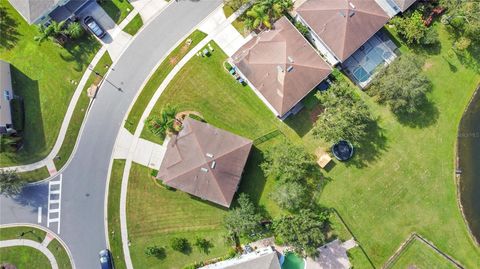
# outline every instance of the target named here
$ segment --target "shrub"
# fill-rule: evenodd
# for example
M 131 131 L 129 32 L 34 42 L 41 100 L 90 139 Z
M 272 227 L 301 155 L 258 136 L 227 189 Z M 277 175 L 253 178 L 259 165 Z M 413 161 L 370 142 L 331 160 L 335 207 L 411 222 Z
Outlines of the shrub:
M 166 256 L 165 249 L 164 247 L 154 246 L 150 246 L 145 249 L 145 254 L 150 257 L 155 257 L 159 259 L 164 259 Z
M 170 245 L 173 250 L 180 251 L 178 252 L 186 253 L 190 252 L 191 248 L 189 241 L 185 238 L 173 237 L 170 243 Z

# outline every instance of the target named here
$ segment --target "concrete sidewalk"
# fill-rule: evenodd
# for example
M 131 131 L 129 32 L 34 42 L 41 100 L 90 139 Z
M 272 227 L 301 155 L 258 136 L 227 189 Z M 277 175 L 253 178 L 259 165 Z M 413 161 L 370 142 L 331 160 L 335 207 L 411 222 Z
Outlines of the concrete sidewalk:
M 48 259 L 51 265 L 51 269 L 59 269 L 58 264 L 55 257 L 51 251 L 45 246 L 40 243 L 36 242 L 32 240 L 22 239 L 15 239 L 11 240 L 8 240 L 0 241 L 0 248 L 11 247 L 20 246 L 24 246 L 34 248 L 39 251 L 43 253 Z

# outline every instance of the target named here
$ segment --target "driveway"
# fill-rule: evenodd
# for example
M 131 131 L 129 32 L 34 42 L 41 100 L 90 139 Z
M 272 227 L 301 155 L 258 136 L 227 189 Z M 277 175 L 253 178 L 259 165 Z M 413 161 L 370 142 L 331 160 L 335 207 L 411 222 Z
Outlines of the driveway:
M 207 19 L 199 26 L 199 29 L 204 32 L 213 36 L 213 40 L 217 43 L 228 56 L 231 56 L 252 37 L 250 35 L 246 38 L 241 35 L 227 20 L 225 16 L 222 8 L 219 8 Z
M 107 33 L 102 39 L 98 39 L 102 44 L 106 46 L 109 53 L 113 61 L 116 61 L 119 57 L 121 53 L 128 44 L 128 43 L 132 38 L 132 36 L 122 31 L 123 30 L 119 27 L 96 1 L 93 1 L 85 7 L 82 10 L 79 14 L 82 22 L 86 16 L 92 16 L 95 20 Z
M 154 67 L 177 42 L 181 40 L 199 23 L 221 4 L 223 0 L 189 1 L 184 0 L 177 2 L 173 2 L 161 13 L 156 17 L 140 32 L 114 65 L 106 78 L 111 83 L 103 83 L 94 102 L 87 119 L 79 141 L 78 149 L 69 164 L 63 172 L 60 221 L 61 230 L 60 237 L 66 242 L 72 253 L 76 268 L 83 269 L 98 268 L 98 252 L 106 247 L 106 237 L 104 224 L 106 213 L 104 209 L 106 182 L 114 144 L 119 130 L 123 124 L 123 119 L 133 99 L 141 86 Z M 36 223 L 38 215 L 38 201 L 23 204 L 13 199 L 1 196 L 0 201 L 0 223 L 21 222 Z M 46 226 L 45 217 L 41 224 Z M 47 210 L 46 206 L 42 206 L 43 211 Z M 43 198 L 39 201 L 49 201 Z

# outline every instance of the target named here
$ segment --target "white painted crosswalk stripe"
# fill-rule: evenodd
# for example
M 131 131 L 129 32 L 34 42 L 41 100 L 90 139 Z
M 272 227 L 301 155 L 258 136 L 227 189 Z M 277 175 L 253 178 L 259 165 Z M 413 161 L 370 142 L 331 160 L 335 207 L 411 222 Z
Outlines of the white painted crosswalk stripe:
M 48 208 L 47 219 L 47 227 L 50 227 L 50 224 L 57 223 L 57 233 L 60 234 L 60 227 L 61 205 L 61 193 L 63 176 L 61 173 L 59 180 L 49 182 L 48 205 L 47 210 Z M 39 218 L 40 221 L 40 215 Z

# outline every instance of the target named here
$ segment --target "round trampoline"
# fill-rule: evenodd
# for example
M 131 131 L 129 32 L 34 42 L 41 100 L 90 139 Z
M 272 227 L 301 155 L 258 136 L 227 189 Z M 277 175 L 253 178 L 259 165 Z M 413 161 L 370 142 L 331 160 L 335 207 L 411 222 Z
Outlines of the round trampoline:
M 335 157 L 336 158 L 341 161 L 346 161 L 352 157 L 354 152 L 354 148 L 352 144 L 350 142 L 343 140 L 341 140 L 332 146 L 332 152 Z

